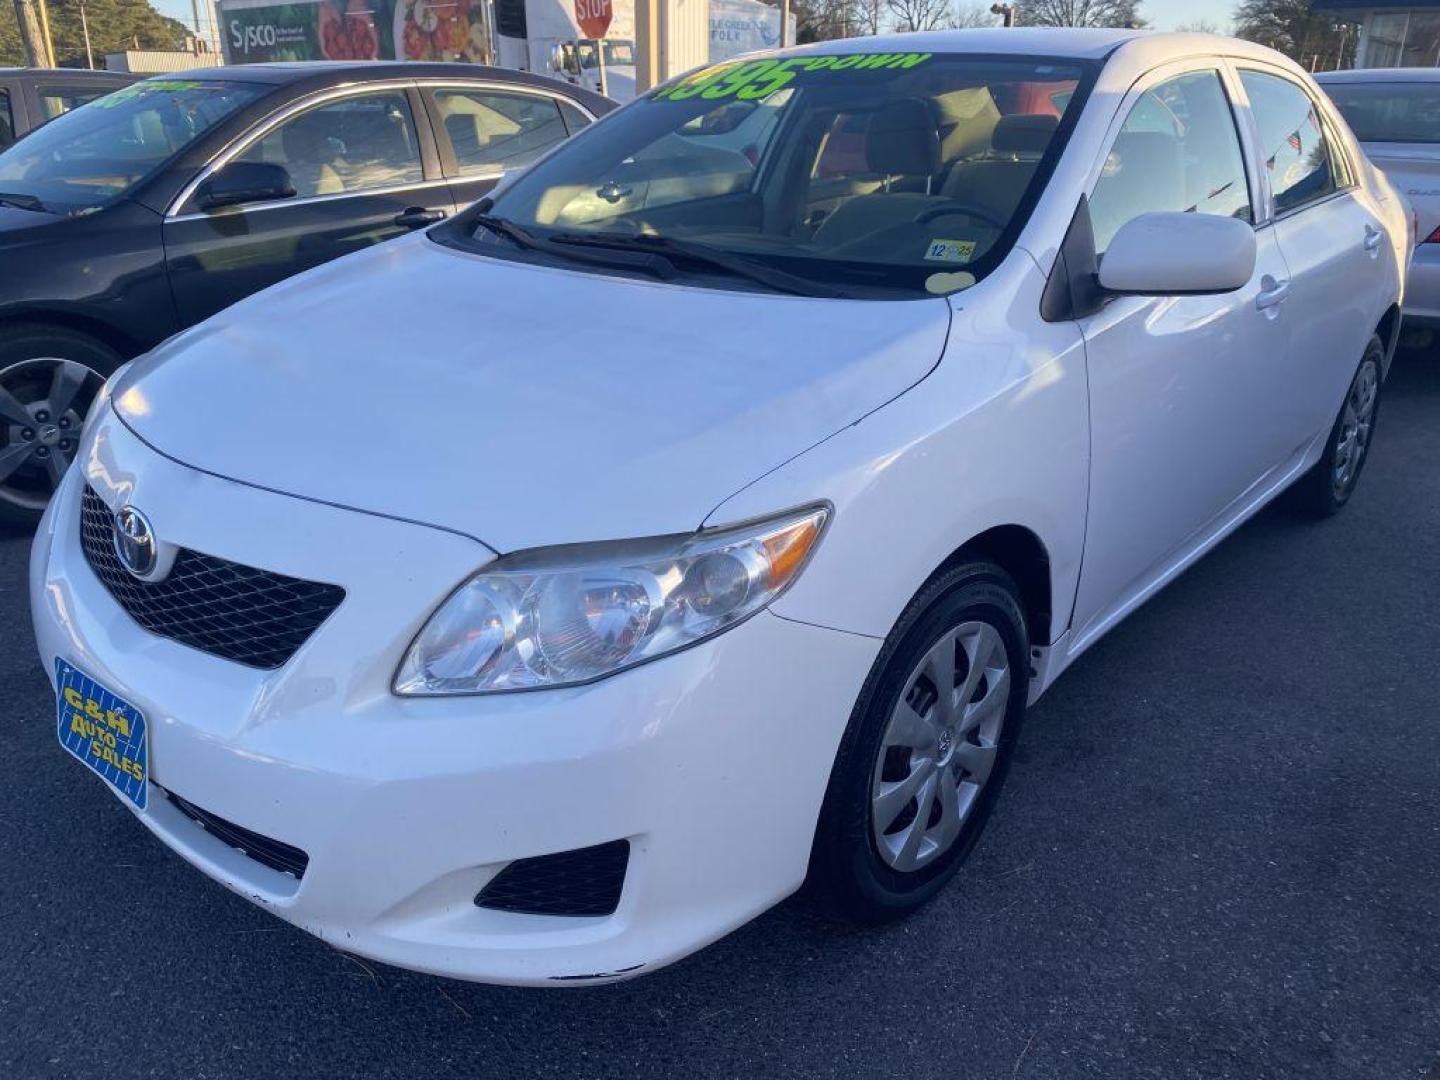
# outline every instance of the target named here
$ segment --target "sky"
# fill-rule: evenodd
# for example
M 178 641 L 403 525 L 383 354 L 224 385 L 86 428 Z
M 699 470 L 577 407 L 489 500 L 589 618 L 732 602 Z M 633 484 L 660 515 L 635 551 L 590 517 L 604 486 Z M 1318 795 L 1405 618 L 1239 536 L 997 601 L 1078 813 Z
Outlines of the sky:
M 1142 0 L 1141 13 L 1153 29 L 1170 30 L 1203 20 L 1214 24 L 1223 32 L 1229 28 L 1235 0 Z M 190 26 L 192 21 L 190 0 L 152 0 L 161 12 Z M 207 11 L 211 10 L 211 0 L 199 0 L 202 20 L 208 20 Z

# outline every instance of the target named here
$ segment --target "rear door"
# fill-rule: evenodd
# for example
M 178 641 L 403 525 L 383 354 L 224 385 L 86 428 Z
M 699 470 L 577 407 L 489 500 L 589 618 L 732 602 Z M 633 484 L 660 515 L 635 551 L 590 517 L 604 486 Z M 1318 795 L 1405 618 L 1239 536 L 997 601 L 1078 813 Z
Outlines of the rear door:
M 199 177 L 164 223 L 167 266 L 182 323 L 192 324 L 248 295 L 303 270 L 437 221 L 455 208 L 440 169 L 428 120 L 413 87 L 389 84 L 324 93 L 299 104 L 266 123 Z M 196 204 L 194 191 L 207 175 L 232 161 L 268 162 L 286 167 L 297 194 L 293 198 L 206 210 Z
M 1380 259 L 1388 257 L 1383 224 L 1364 201 L 1342 141 L 1333 138 L 1325 114 L 1302 83 L 1280 69 L 1237 61 L 1239 80 L 1245 95 L 1280 246 L 1291 273 L 1289 375 L 1281 397 L 1278 420 L 1295 446 L 1328 432 L 1375 324 L 1375 312 L 1385 310 L 1380 294 L 1390 287 Z
M 519 86 L 456 83 L 421 85 L 437 139 L 440 162 L 457 206 L 463 207 L 487 194 L 506 173 L 523 168 L 595 118 L 569 98 Z

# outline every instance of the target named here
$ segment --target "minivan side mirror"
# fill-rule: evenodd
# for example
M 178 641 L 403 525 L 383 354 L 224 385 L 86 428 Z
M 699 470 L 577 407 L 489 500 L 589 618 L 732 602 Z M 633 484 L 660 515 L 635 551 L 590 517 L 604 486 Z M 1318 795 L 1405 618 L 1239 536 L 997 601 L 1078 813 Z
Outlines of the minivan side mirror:
M 283 166 L 274 163 L 236 161 L 228 164 L 207 179 L 197 191 L 196 204 L 205 211 L 233 205 L 287 199 L 295 196 L 296 192 L 288 172 Z
M 1141 214 L 1121 226 L 1099 262 L 1099 284 L 1106 293 L 1150 296 L 1216 294 L 1234 291 L 1244 286 L 1252 278 L 1258 253 L 1253 228 L 1246 220 L 1191 212 L 1156 212 Z

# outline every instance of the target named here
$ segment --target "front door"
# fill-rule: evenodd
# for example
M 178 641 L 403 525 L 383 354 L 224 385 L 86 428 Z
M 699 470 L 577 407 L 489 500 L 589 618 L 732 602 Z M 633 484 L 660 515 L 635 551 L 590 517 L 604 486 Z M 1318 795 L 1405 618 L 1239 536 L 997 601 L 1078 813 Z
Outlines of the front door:
M 424 117 L 416 117 L 409 92 L 402 86 L 345 94 L 292 114 L 260 132 L 231 160 L 279 164 L 288 170 L 296 195 L 287 199 L 203 211 L 191 200 L 164 224 L 167 267 L 181 321 L 188 326 L 252 293 L 310 267 L 403 234 L 453 212 L 453 200 L 436 167 L 428 177 L 426 165 Z
M 1286 451 L 1271 422 L 1274 391 L 1283 372 L 1290 318 L 1285 304 L 1288 272 L 1271 227 L 1256 229 L 1257 261 L 1251 280 L 1237 292 L 1210 296 L 1118 297 L 1079 324 L 1085 337 L 1091 406 L 1092 462 L 1085 553 L 1074 618 L 1075 647 L 1082 647 L 1166 581 L 1172 568 L 1213 523 L 1280 461 Z M 1212 66 L 1177 71 L 1173 65 L 1136 85 L 1089 196 L 1097 250 L 1101 255 L 1123 223 L 1144 212 L 1187 211 L 1257 220 L 1258 200 L 1252 199 L 1253 171 L 1247 169 L 1225 75 Z

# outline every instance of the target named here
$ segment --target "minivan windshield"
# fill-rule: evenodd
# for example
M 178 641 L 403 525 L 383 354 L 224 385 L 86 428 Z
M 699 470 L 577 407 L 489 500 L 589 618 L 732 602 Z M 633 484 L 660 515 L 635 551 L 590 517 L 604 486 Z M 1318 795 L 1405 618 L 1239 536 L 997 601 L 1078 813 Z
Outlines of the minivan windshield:
M 152 79 L 133 84 L 58 117 L 0 153 L 0 192 L 14 202 L 59 214 L 74 215 L 89 212 L 120 196 L 223 119 L 270 89 L 263 84 L 230 81 Z
M 915 52 L 785 56 L 724 62 L 662 86 L 569 142 L 435 237 L 500 253 L 529 247 L 530 256 L 604 265 L 609 258 L 628 272 L 707 278 L 705 284 L 861 297 L 927 296 L 967 287 L 995 267 L 1008 250 L 1054 165 L 1094 78 L 1091 67 L 1078 61 Z

